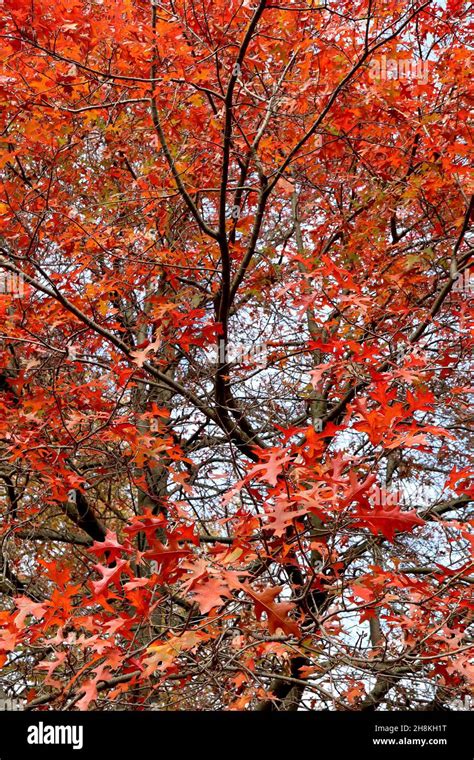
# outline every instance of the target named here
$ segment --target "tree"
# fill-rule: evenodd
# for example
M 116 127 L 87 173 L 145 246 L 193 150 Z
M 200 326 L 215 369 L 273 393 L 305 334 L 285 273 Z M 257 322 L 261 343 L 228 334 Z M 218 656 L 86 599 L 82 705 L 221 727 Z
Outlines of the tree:
M 1 273 L 2 346 L 0 475 L 2 486 L 0 649 L 3 688 L 24 693 L 32 707 L 288 710 L 448 709 L 464 699 L 472 686 L 472 486 L 469 479 L 470 218 L 474 207 L 469 188 L 467 2 L 371 0 L 320 3 L 306 0 L 111 2 L 5 0 L 2 11 Z

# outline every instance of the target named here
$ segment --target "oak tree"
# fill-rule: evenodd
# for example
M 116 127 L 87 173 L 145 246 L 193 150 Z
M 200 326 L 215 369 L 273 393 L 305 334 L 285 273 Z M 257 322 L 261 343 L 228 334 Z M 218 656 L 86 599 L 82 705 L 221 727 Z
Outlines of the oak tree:
M 469 350 L 471 346 L 472 181 L 470 175 L 468 4 L 462 0 L 152 0 L 4 0 L 1 11 L 0 294 L 0 643 L 1 685 L 39 709 L 294 710 L 450 709 L 472 690 L 472 483 L 470 476 Z

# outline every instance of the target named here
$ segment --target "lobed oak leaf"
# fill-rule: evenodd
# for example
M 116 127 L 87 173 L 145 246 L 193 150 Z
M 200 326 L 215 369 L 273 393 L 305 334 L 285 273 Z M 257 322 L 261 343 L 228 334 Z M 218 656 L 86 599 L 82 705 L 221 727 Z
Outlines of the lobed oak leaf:
M 157 340 L 151 343 L 150 343 L 143 348 L 137 348 L 137 350 L 131 351 L 130 354 L 135 364 L 140 368 L 142 368 L 144 364 L 149 358 L 149 354 L 153 351 L 157 351 L 161 344 L 161 340 Z
M 55 659 L 51 661 L 43 660 L 38 664 L 38 668 L 46 670 L 46 675 L 44 681 L 45 685 L 49 685 L 55 687 L 61 687 L 61 682 L 56 679 L 52 678 L 52 674 L 65 660 L 67 656 L 68 652 L 55 652 Z
M 292 524 L 295 519 L 300 518 L 307 513 L 307 509 L 292 510 L 286 499 L 280 498 L 282 499 L 277 499 L 274 506 L 266 509 L 267 514 L 269 519 L 268 528 L 273 531 L 274 535 L 278 537 L 283 535 L 288 526 Z M 288 507 L 290 507 L 290 511 L 286 511 Z
M 84 711 L 88 710 L 88 708 L 91 702 L 97 700 L 97 679 L 93 679 L 85 683 L 82 687 L 83 695 L 80 700 L 76 703 L 76 708 L 79 710 Z
M 289 617 L 289 613 L 295 608 L 295 604 L 291 602 L 282 602 L 278 603 L 273 600 L 280 594 L 283 588 L 282 586 L 274 587 L 270 587 L 261 592 L 255 592 L 249 585 L 242 586 L 248 595 L 253 599 L 255 607 L 255 613 L 258 620 L 260 620 L 264 612 L 267 617 L 267 622 L 269 631 L 272 635 L 279 629 L 285 634 L 299 635 L 299 627 L 296 621 Z
M 248 473 L 249 479 L 259 473 L 259 480 L 266 480 L 270 485 L 275 486 L 282 471 L 284 464 L 288 462 L 290 458 L 290 455 L 279 449 L 274 449 L 270 452 L 265 452 L 265 456 L 268 456 L 268 461 L 263 464 L 258 464 L 251 467 Z
M 95 595 L 98 595 L 105 591 L 112 581 L 118 588 L 120 585 L 121 574 L 126 571 L 130 576 L 132 574 L 127 561 L 123 560 L 117 560 L 113 567 L 107 567 L 100 564 L 95 565 L 94 569 L 101 573 L 102 579 L 99 581 L 92 582 L 93 591 Z
M 19 610 L 14 619 L 15 625 L 18 629 L 24 627 L 26 617 L 30 615 L 38 619 L 42 618 L 46 612 L 49 606 L 48 604 L 34 602 L 26 596 L 15 597 L 16 606 Z
M 390 541 L 393 541 L 397 532 L 410 532 L 417 526 L 424 525 L 424 522 L 414 510 L 407 511 L 403 511 L 396 505 L 391 509 L 385 509 L 381 506 L 368 511 L 359 510 L 354 516 L 354 524 L 368 527 L 370 531 L 376 535 L 380 533 Z
M 18 639 L 18 635 L 11 632 L 7 630 L 0 632 L 0 652 L 12 652 L 16 647 Z
M 220 606 L 224 603 L 225 599 L 231 598 L 231 594 L 228 588 L 217 578 L 210 578 L 209 580 L 194 587 L 192 593 L 198 604 L 202 614 L 205 614 L 215 607 Z
M 123 553 L 130 553 L 131 551 L 129 546 L 119 543 L 116 533 L 107 529 L 105 539 L 101 542 L 95 541 L 90 548 L 89 551 L 98 556 L 106 555 L 109 561 L 114 561 Z

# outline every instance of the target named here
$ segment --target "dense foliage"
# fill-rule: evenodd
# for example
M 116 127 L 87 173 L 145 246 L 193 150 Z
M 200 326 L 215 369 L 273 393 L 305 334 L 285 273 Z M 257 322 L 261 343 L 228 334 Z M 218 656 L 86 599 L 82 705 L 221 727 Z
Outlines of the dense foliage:
M 412 709 L 460 707 L 472 687 L 472 484 L 469 479 L 469 371 L 472 237 L 470 233 L 468 4 L 459 0 L 243 0 L 108 0 L 5 0 L 2 6 L 0 199 L 1 345 L 0 404 L 0 683 L 38 708 L 199 710 Z

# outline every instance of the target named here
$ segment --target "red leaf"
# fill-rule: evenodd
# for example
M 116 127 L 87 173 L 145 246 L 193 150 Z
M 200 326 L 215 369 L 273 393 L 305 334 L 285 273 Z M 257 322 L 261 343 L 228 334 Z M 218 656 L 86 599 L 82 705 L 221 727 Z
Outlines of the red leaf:
M 231 597 L 231 595 L 228 588 L 222 584 L 220 580 L 216 578 L 210 578 L 209 580 L 195 587 L 192 592 L 194 597 L 198 603 L 201 613 L 204 614 L 208 613 L 211 609 L 217 606 L 221 606 L 225 599 Z
M 25 622 L 25 618 L 29 615 L 39 619 L 43 617 L 49 605 L 47 604 L 37 603 L 25 596 L 15 598 L 16 605 L 19 610 L 14 619 L 16 627 L 20 628 L 24 627 Z
M 418 516 L 414 510 L 403 512 L 397 505 L 390 509 L 385 509 L 382 507 L 376 507 L 370 511 L 358 511 L 354 518 L 354 523 L 370 529 L 372 533 L 376 534 L 381 533 L 383 536 L 392 542 L 397 532 L 410 532 L 416 525 L 424 525 L 424 521 Z
M 102 579 L 92 583 L 94 594 L 98 595 L 106 590 L 110 583 L 114 582 L 115 586 L 119 586 L 122 573 L 126 570 L 130 576 L 132 574 L 126 560 L 118 560 L 113 567 L 107 567 L 100 564 L 95 565 L 94 568 L 103 575 Z
M 289 460 L 289 456 L 290 455 L 279 449 L 275 449 L 270 452 L 265 452 L 265 456 L 268 456 L 268 461 L 263 464 L 259 464 L 254 466 L 249 470 L 248 475 L 250 478 L 260 472 L 259 480 L 266 480 L 270 485 L 274 486 L 278 483 L 278 478 L 282 471 L 284 464 Z
M 295 604 L 288 602 L 283 602 L 277 603 L 273 600 L 282 592 L 282 586 L 265 589 L 263 592 L 256 593 L 249 585 L 243 586 L 248 594 L 254 600 L 256 618 L 260 620 L 264 612 L 267 616 L 268 628 L 272 635 L 279 629 L 285 634 L 299 635 L 299 628 L 297 623 L 289 617 L 289 613 L 295 608 Z
M 90 703 L 97 698 L 97 679 L 88 681 L 88 682 L 82 686 L 83 694 L 81 698 L 76 704 L 77 709 L 85 712 L 88 708 Z
M 130 553 L 131 549 L 130 548 L 119 543 L 115 532 L 107 530 L 105 540 L 101 542 L 95 541 L 89 551 L 99 556 L 106 554 L 108 559 L 111 561 L 115 561 L 122 553 Z

